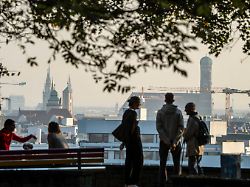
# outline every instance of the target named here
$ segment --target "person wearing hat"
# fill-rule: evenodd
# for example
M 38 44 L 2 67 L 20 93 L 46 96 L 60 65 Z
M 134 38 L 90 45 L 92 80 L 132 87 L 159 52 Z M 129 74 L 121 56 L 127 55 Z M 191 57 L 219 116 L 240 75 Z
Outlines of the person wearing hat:
M 184 127 L 184 122 L 182 112 L 178 109 L 176 105 L 173 104 L 174 100 L 174 96 L 173 93 L 166 93 L 165 96 L 165 100 L 166 104 L 164 104 L 160 110 L 158 110 L 156 118 L 156 128 L 159 134 L 160 141 L 159 152 L 160 159 L 159 180 L 159 185 L 160 187 L 164 186 L 168 178 L 167 177 L 167 173 L 166 164 L 168 156 L 169 151 L 171 152 L 173 160 L 174 166 L 174 174 L 179 175 L 180 175 L 181 170 L 180 166 L 181 148 L 181 138 L 183 133 Z
M 16 127 L 15 126 L 15 121 L 11 119 L 7 119 L 4 124 L 4 128 L 0 130 L 0 150 L 9 150 L 10 148 L 11 141 L 13 140 L 24 143 L 25 142 L 33 138 L 34 139 L 36 140 L 37 139 L 36 136 L 35 136 L 31 134 L 30 135 L 25 137 L 21 137 L 15 134 L 14 132 Z

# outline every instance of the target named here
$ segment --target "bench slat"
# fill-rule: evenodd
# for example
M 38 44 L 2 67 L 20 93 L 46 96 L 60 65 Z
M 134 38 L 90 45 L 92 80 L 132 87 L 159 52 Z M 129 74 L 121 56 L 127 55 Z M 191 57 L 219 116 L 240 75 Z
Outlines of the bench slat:
M 78 156 L 78 154 L 76 153 L 68 153 L 64 154 L 40 154 L 20 155 L 0 155 L 0 162 L 4 160 L 14 160 L 31 159 L 51 159 L 68 158 L 77 158 Z M 104 153 L 102 152 L 98 153 L 81 153 L 80 156 L 81 158 L 96 157 L 104 157 Z
M 18 166 L 32 166 L 47 165 L 51 165 L 52 167 L 56 165 L 71 164 L 76 164 L 78 163 L 78 159 L 59 159 L 57 160 L 30 160 L 24 161 L 26 160 L 20 161 L 12 161 L 0 162 L 0 167 L 4 167 L 11 166 L 9 167 Z M 80 162 L 86 164 L 91 163 L 103 163 L 104 161 L 104 159 L 102 158 L 89 158 L 87 159 L 80 160 L 82 161 Z
M 104 163 L 104 148 L 73 148 L 68 149 L 53 149 L 31 150 L 20 150 L 0 151 L 0 168 L 4 169 L 9 168 L 51 168 L 72 167 L 77 167 L 79 171 L 84 166 L 95 166 L 101 164 L 99 163 Z
M 64 153 L 81 152 L 104 152 L 104 148 L 72 148 L 68 149 L 48 149 L 32 150 L 11 150 L 7 151 L 3 150 L 0 150 L 0 155 L 8 155 L 25 154 L 36 154 L 49 153 L 47 154 L 54 153 Z

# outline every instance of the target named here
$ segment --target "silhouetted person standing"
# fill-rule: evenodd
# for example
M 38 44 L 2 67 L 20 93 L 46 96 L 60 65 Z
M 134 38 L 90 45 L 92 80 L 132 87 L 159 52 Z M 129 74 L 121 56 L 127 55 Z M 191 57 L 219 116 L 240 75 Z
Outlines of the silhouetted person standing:
M 135 187 L 138 185 L 139 181 L 140 174 L 143 164 L 143 155 L 142 144 L 140 136 L 140 128 L 138 127 L 137 114 L 135 110 L 139 108 L 140 104 L 140 98 L 136 96 L 133 96 L 128 100 L 129 104 L 129 109 L 126 110 L 123 115 L 122 122 L 122 123 L 126 125 L 126 139 L 124 143 L 126 148 L 125 170 L 125 186 L 130 187 L 134 186 Z
M 15 121 L 11 119 L 7 119 L 4 124 L 4 128 L 0 130 L 0 150 L 9 150 L 10 148 L 11 141 L 13 140 L 24 143 L 32 138 L 37 139 L 36 136 L 35 136 L 31 134 L 30 135 L 26 137 L 22 137 L 17 135 L 14 133 L 15 129 Z
M 198 121 L 200 120 L 200 117 L 196 111 L 195 104 L 191 102 L 189 103 L 187 103 L 185 107 L 186 114 L 190 116 L 189 117 L 187 122 L 187 126 L 184 132 L 184 140 L 187 144 L 186 153 L 187 158 L 188 156 L 188 166 L 189 174 L 193 175 L 198 174 L 203 174 L 202 168 L 200 166 L 200 162 L 202 158 L 202 156 L 204 152 L 204 147 L 203 145 L 199 146 L 198 143 L 197 136 L 198 138 L 199 129 L 199 125 Z M 197 165 L 197 170 L 196 168 Z
M 160 146 L 159 150 L 160 160 L 159 181 L 159 185 L 160 187 L 164 186 L 167 180 L 167 173 L 166 164 L 168 156 L 169 151 L 171 152 L 173 160 L 174 166 L 174 173 L 177 175 L 181 174 L 180 173 L 180 168 L 181 146 L 181 138 L 183 133 L 184 125 L 183 117 L 182 112 L 178 109 L 176 105 L 173 105 L 174 100 L 174 96 L 173 93 L 166 93 L 165 96 L 165 100 L 166 104 L 162 106 L 162 108 L 157 112 L 156 121 L 156 127 L 159 134 L 160 142 Z

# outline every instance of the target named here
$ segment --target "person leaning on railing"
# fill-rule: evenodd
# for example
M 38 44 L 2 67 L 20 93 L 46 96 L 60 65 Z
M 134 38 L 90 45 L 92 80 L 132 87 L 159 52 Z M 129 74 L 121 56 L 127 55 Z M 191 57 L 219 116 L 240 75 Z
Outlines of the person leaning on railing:
M 4 128 L 0 130 L 0 150 L 9 150 L 10 148 L 11 141 L 13 140 L 24 143 L 25 142 L 33 138 L 34 139 L 36 140 L 38 138 L 32 134 L 28 135 L 30 136 L 23 137 L 19 136 L 14 133 L 16 127 L 15 126 L 15 121 L 11 119 L 7 119 L 4 124 Z

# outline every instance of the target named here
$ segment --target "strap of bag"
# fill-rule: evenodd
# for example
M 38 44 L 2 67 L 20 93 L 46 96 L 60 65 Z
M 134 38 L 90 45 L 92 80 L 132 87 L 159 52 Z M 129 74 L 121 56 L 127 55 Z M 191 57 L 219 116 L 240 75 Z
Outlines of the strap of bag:
M 199 123 L 202 119 L 200 115 L 199 118 L 198 118 L 194 116 L 190 115 L 190 117 L 191 117 L 196 121 Z

